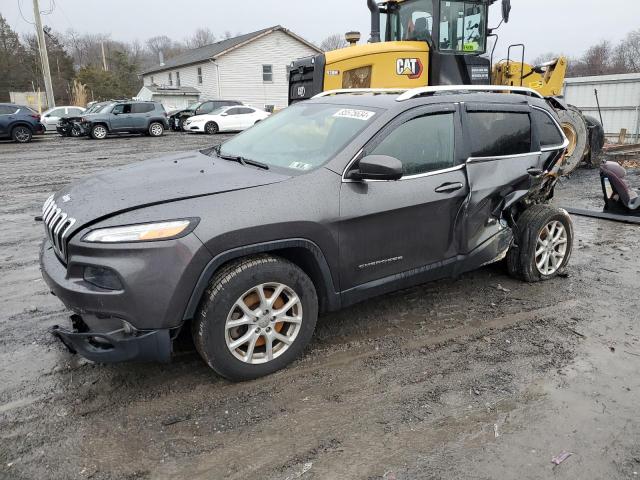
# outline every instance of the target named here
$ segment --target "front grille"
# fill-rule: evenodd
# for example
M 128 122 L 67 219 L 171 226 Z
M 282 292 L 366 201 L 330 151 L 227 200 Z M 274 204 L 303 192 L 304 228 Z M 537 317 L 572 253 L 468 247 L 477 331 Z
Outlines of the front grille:
M 56 254 L 62 261 L 66 262 L 67 258 L 67 238 L 73 225 L 76 223 L 76 219 L 70 217 L 58 207 L 54 199 L 54 194 L 47 199 L 43 207 L 42 212 L 42 216 L 45 227 L 45 232 L 48 238 L 51 243 Z

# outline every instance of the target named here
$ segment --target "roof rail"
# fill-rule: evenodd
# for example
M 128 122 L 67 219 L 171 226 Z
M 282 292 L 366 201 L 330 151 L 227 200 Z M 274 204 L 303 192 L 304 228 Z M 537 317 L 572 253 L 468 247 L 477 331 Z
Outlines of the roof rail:
M 532 89 L 524 87 L 505 86 L 497 85 L 452 85 L 450 86 L 438 86 L 414 88 L 406 91 L 395 100 L 399 102 L 404 101 L 423 95 L 451 92 L 470 92 L 493 93 L 504 93 L 502 92 L 524 95 L 539 98 L 545 98 L 539 93 Z
M 358 89 L 340 89 L 325 91 L 315 95 L 315 96 L 311 98 L 319 98 L 328 96 L 350 94 L 365 94 L 369 93 L 374 94 L 389 94 L 396 93 L 400 94 L 410 91 L 406 88 L 360 88 Z

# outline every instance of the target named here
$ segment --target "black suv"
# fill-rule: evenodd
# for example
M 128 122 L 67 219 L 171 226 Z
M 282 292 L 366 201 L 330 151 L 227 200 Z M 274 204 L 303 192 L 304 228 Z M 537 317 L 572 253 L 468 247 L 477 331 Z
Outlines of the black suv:
M 219 108 L 226 106 L 242 105 L 242 102 L 234 100 L 210 100 L 208 101 L 202 101 L 194 103 L 188 106 L 187 109 L 170 112 L 169 117 L 169 123 L 172 130 L 177 131 L 181 131 L 186 120 L 192 116 L 208 114 Z
M 83 115 L 81 119 L 80 130 L 96 139 L 101 140 L 113 133 L 141 133 L 156 137 L 162 136 L 165 130 L 169 128 L 166 111 L 161 103 L 147 101 L 118 101 L 104 104 L 98 111 Z
M 572 222 L 566 212 L 546 204 L 552 196 L 567 144 L 554 112 L 533 90 L 514 94 L 457 92 L 434 94 L 427 88 L 401 94 L 332 94 L 294 105 L 217 147 L 172 155 L 107 172 L 66 188 L 47 199 L 43 209 L 46 238 L 41 249 L 41 270 L 52 292 L 74 312 L 71 329 L 56 327 L 54 332 L 70 350 L 97 362 L 170 359 L 173 340 L 182 328 L 190 326 L 196 348 L 210 367 L 227 378 L 240 380 L 258 377 L 279 370 L 298 356 L 311 339 L 319 312 L 336 310 L 368 298 L 432 280 L 458 275 L 505 258 L 510 274 L 529 282 L 551 279 L 565 268 L 571 255 L 573 238 Z
M 12 104 L 0 103 L 0 139 L 5 138 L 9 138 L 19 143 L 29 143 L 32 139 L 33 135 L 40 135 L 45 133 L 45 128 L 41 121 L 40 115 L 29 107 Z

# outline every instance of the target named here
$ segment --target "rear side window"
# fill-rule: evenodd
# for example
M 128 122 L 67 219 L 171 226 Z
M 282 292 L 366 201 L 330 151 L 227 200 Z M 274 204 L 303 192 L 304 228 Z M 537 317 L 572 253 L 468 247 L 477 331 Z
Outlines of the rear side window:
M 139 114 L 152 112 L 155 108 L 154 104 L 150 103 L 137 103 L 132 105 L 131 109 L 131 113 L 137 113 Z
M 562 145 L 564 140 L 562 135 L 558 127 L 552 118 L 546 113 L 537 109 L 533 109 L 533 119 L 536 125 L 540 142 L 542 148 L 549 147 L 556 147 Z
M 471 157 L 492 157 L 522 154 L 531 152 L 531 121 L 528 113 L 498 112 L 468 112 L 470 130 L 468 133 L 471 139 Z
M 403 174 L 408 176 L 454 167 L 454 148 L 455 142 L 454 113 L 423 116 L 412 119 L 399 126 L 394 130 L 376 146 L 370 154 L 375 155 L 385 155 L 397 158 L 403 163 Z

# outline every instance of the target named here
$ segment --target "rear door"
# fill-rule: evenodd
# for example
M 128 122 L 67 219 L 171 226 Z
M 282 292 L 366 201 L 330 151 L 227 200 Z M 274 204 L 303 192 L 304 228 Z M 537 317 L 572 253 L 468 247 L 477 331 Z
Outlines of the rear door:
M 131 109 L 132 123 L 132 127 L 136 130 L 142 131 L 147 129 L 153 113 L 155 109 L 154 103 L 133 103 Z
M 469 157 L 466 164 L 470 193 L 465 209 L 462 223 L 461 242 L 463 249 L 461 253 L 468 254 L 505 228 L 500 224 L 501 213 L 505 205 L 518 199 L 527 194 L 532 187 L 535 171 L 543 168 L 539 141 L 533 133 L 530 107 L 526 105 L 466 104 L 463 121 L 466 144 L 469 151 Z
M 242 124 L 244 115 L 241 112 L 242 109 L 239 107 L 233 107 L 226 110 L 226 114 L 223 121 L 225 130 L 231 131 L 235 131 L 242 130 Z
M 456 106 L 451 105 L 432 107 L 420 107 L 402 115 L 392 122 L 365 147 L 359 158 L 365 155 L 387 155 L 399 159 L 404 165 L 404 177 L 398 181 L 368 181 L 362 182 L 343 180 L 340 196 L 340 255 L 342 267 L 341 287 L 355 295 L 373 285 L 381 293 L 389 284 L 419 275 L 423 278 L 436 277 L 452 266 L 453 260 L 458 253 L 455 243 L 455 229 L 456 219 L 467 193 L 463 152 L 460 148 L 461 127 Z M 357 161 L 349 168 L 357 168 Z
M 50 131 L 51 130 L 55 130 L 59 120 L 66 115 L 66 111 L 64 107 L 60 107 L 53 110 L 47 114 L 42 119 L 46 129 Z

